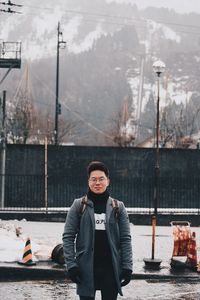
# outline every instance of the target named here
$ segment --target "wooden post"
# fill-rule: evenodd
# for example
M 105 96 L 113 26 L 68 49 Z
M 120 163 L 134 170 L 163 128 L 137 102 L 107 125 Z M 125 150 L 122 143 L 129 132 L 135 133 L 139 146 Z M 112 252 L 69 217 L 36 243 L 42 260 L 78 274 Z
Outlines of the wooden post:
M 156 223 L 156 217 L 154 214 L 152 217 L 152 258 L 151 256 L 152 260 L 154 260 L 155 254 L 155 237 Z

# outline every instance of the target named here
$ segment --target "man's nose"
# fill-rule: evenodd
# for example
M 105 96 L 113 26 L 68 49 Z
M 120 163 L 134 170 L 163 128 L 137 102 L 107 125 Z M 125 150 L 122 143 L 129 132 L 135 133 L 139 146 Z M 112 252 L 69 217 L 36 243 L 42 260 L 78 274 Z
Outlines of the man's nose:
M 101 183 L 101 180 L 100 179 L 96 179 L 96 184 L 99 183 Z

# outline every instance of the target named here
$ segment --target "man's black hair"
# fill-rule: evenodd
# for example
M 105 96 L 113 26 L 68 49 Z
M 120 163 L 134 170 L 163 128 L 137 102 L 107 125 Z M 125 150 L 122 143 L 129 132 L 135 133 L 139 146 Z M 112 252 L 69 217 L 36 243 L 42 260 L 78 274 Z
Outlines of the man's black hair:
M 103 171 L 108 178 L 109 176 L 109 171 L 107 167 L 103 162 L 97 161 L 93 161 L 91 162 L 90 162 L 87 168 L 87 173 L 89 178 L 91 173 L 91 172 L 97 170 Z

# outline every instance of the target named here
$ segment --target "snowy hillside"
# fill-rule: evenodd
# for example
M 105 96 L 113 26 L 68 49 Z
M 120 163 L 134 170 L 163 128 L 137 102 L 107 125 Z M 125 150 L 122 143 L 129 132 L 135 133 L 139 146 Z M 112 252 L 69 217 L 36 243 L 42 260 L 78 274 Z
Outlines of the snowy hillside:
M 167 69 L 161 78 L 160 87 L 161 109 L 170 124 L 165 125 L 171 129 L 185 122 L 187 129 L 180 135 L 194 133 L 199 130 L 198 113 L 199 108 L 200 80 L 199 68 L 200 54 L 200 46 L 199 37 L 200 19 L 197 13 L 181 15 L 171 9 L 172 2 L 168 1 L 168 9 L 147 7 L 148 1 L 134 1 L 89 0 L 81 1 L 77 0 L 57 1 L 50 0 L 44 4 L 37 0 L 32 0 L 30 4 L 23 0 L 16 3 L 24 6 L 11 8 L 19 13 L 11 14 L 1 12 L 0 25 L 0 41 L 22 41 L 22 69 L 13 71 L 2 85 L 2 89 L 8 90 L 8 108 L 14 101 L 14 96 L 22 77 L 27 59 L 31 66 L 30 70 L 32 81 L 32 87 L 34 102 L 45 114 L 49 114 L 53 123 L 55 104 L 55 79 L 57 44 L 57 28 L 60 21 L 60 38 L 66 42 L 66 49 L 60 49 L 60 102 L 62 106 L 62 119 L 78 124 L 77 133 L 71 136 L 70 142 L 77 144 L 106 144 L 113 145 L 113 136 L 117 129 L 116 125 L 121 111 L 126 115 L 125 101 L 128 101 L 128 113 L 136 127 L 140 129 L 140 140 L 144 139 L 153 134 L 155 125 L 155 110 L 157 87 L 157 81 L 152 69 L 153 62 L 159 59 L 164 61 Z M 191 11 L 193 2 L 183 1 L 180 9 Z M 151 1 L 152 5 L 159 7 L 161 1 Z M 178 8 L 180 1 L 176 0 L 173 5 Z M 166 1 L 162 1 L 163 7 L 167 6 Z M 2 3 L 0 8 L 5 8 Z M 199 5 L 196 5 L 196 13 Z M 44 119 L 44 115 L 39 118 Z

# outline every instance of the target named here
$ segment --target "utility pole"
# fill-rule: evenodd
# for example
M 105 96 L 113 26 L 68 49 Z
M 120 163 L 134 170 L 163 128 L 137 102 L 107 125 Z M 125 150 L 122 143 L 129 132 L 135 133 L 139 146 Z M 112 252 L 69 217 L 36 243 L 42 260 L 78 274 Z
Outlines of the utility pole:
M 144 76 L 145 58 L 146 57 L 141 56 L 140 74 L 139 85 L 139 90 L 137 102 L 137 112 L 136 119 L 138 123 L 138 126 L 136 127 L 136 131 L 135 135 L 138 141 L 140 139 L 141 129 L 140 127 L 141 123 L 141 119 L 140 121 L 142 109 L 142 100 L 143 92 Z
M 0 42 L 0 68 L 4 68 L 8 69 L 6 73 L 0 81 L 0 86 L 10 71 L 15 68 L 21 68 L 21 44 L 20 42 L 14 43 L 16 42 Z M 0 207 L 4 209 L 5 203 L 5 180 L 6 146 L 6 96 L 6 92 L 4 89 L 3 94 L 2 104 L 0 101 L 0 109 L 2 109 L 2 114 L 1 112 L 2 118 L 2 130 L 0 138 L 1 138 L 0 145 L 0 156 L 1 160 L 0 164 L 1 170 L 0 177 L 1 175 L 0 190 L 1 188 L 0 199 Z M 11 2 L 9 0 L 9 6 Z
M 63 34 L 60 30 L 60 22 L 58 22 L 57 35 L 57 56 L 56 73 L 56 93 L 55 110 L 55 122 L 54 137 L 54 141 L 55 145 L 58 145 L 58 130 L 59 132 L 58 123 L 58 117 L 61 113 L 61 105 L 59 102 L 59 51 L 60 49 L 64 49 L 66 47 L 66 43 L 67 42 L 63 41 Z
M 5 172 L 6 154 L 6 128 L 5 124 L 6 116 L 6 92 L 4 89 L 3 94 L 3 99 L 1 104 L 2 112 L 2 123 L 1 142 L 1 208 L 4 208 L 5 204 Z

